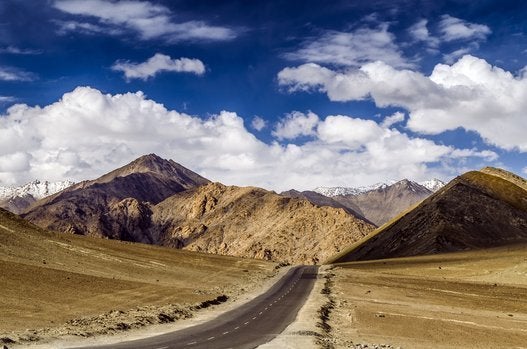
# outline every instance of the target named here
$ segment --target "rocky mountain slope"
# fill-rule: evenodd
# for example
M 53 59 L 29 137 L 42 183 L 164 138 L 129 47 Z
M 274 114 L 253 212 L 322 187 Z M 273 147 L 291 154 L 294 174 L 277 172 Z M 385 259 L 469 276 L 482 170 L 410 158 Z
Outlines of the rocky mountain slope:
M 500 169 L 487 168 L 480 171 L 469 172 L 456 178 L 446 186 L 425 200 L 415 208 L 401 215 L 373 233 L 366 239 L 352 246 L 344 253 L 331 260 L 338 262 L 424 255 L 455 251 L 470 250 L 527 242 L 527 185 L 523 178 Z
M 358 217 L 349 209 L 317 206 L 302 198 L 287 198 L 266 190 L 255 188 L 228 187 L 218 183 L 213 183 L 172 161 L 163 160 L 153 154 L 141 158 L 96 180 L 80 183 L 58 194 L 37 202 L 24 216 L 35 224 L 53 230 L 93 236 L 147 243 L 212 253 L 296 263 L 315 263 L 327 258 L 345 246 L 360 239 L 373 230 L 374 226 Z
M 160 244 L 198 251 L 296 263 L 317 263 L 329 257 L 332 251 L 339 251 L 346 241 L 357 241 L 372 231 L 373 226 L 339 208 L 319 207 L 304 199 L 287 198 L 259 188 L 226 186 L 218 183 L 212 183 L 206 186 L 172 196 L 155 207 L 152 219 L 164 234 L 160 238 Z
M 404 179 L 388 186 L 383 186 L 376 189 L 355 195 L 350 195 L 334 196 L 332 199 L 347 207 L 354 207 L 358 208 L 358 213 L 366 218 L 378 226 L 380 226 L 401 212 L 421 201 L 431 195 L 431 191 L 415 182 Z
M 18 187 L 0 186 L 0 207 L 8 210 L 14 213 L 21 213 L 33 203 L 38 200 L 64 190 L 75 183 L 71 181 L 63 181 L 53 182 L 36 180 L 34 181 Z
M 151 206 L 178 192 L 209 183 L 206 179 L 171 160 L 164 160 L 154 154 L 150 154 L 139 158 L 129 164 L 107 174 L 95 180 L 78 183 L 59 193 L 48 197 L 35 203 L 23 217 L 40 226 L 52 230 L 101 237 L 108 237 L 116 239 L 153 243 L 146 235 L 135 235 L 135 230 L 128 231 L 127 227 L 133 225 L 145 230 L 144 222 L 151 214 Z
M 313 191 L 306 191 L 300 192 L 293 190 L 281 193 L 281 195 L 292 197 L 301 197 L 306 199 L 319 206 L 327 206 L 339 208 L 343 208 L 355 215 L 364 219 L 378 226 L 383 224 L 396 215 L 421 201 L 433 193 L 432 191 L 417 183 L 406 179 L 388 184 L 384 183 L 374 185 L 369 187 L 351 188 L 336 187 L 326 188 L 318 188 Z M 438 181 L 430 181 L 429 185 L 434 188 L 440 185 Z

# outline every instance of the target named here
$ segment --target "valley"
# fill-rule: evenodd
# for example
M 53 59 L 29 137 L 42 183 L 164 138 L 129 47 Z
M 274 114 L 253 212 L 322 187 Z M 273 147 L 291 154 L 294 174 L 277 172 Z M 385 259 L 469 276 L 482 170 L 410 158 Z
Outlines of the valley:
M 95 239 L 67 234 L 48 232 L 0 209 L 0 256 L 2 295 L 0 299 L 0 339 L 9 346 L 14 342 L 28 343 L 64 336 L 90 337 L 96 335 L 109 334 L 153 324 L 166 323 L 192 317 L 202 303 L 219 304 L 236 298 L 259 288 L 263 281 L 277 274 L 276 264 L 266 261 L 196 253 L 142 244 L 128 243 L 103 239 Z

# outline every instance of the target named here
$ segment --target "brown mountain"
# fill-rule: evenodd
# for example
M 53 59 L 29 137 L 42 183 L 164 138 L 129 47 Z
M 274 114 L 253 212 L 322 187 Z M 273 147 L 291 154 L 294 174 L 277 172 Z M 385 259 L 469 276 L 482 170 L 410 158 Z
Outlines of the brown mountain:
M 343 208 L 319 207 L 304 199 L 287 198 L 272 192 L 257 188 L 229 187 L 209 181 L 173 162 L 161 159 L 154 155 L 148 155 L 133 162 L 96 180 L 80 183 L 58 194 L 38 202 L 23 216 L 39 226 L 58 231 L 168 246 L 204 252 L 298 263 L 315 263 L 337 253 L 342 247 L 358 240 L 374 229 L 374 226 L 351 214 Z
M 32 205 L 23 217 L 40 226 L 51 230 L 103 237 L 109 237 L 117 239 L 153 243 L 154 239 L 148 234 L 139 233 L 134 229 L 128 229 L 131 225 L 142 230 L 148 225 L 148 218 L 151 213 L 151 206 L 178 192 L 209 183 L 206 179 L 171 160 L 165 160 L 153 154 L 138 158 L 129 164 L 107 174 L 95 180 L 78 183 L 59 193 L 43 199 Z
M 432 194 L 430 190 L 415 182 L 404 179 L 391 185 L 382 187 L 355 195 L 341 195 L 332 197 L 332 199 L 347 207 L 358 208 L 357 212 L 378 226 L 380 226 L 398 214 L 426 198 Z
M 161 244 L 198 251 L 297 263 L 316 263 L 326 259 L 348 242 L 357 241 L 374 229 L 372 225 L 348 213 L 343 208 L 319 207 L 304 199 L 288 198 L 259 188 L 227 186 L 217 183 L 212 183 L 192 190 L 176 194 L 154 207 L 152 219 L 163 233 L 160 239 Z
M 368 237 L 352 246 L 345 252 L 331 259 L 331 261 L 339 262 L 425 255 L 447 252 L 478 249 L 527 242 L 527 185 L 523 178 L 500 169 L 486 168 L 481 171 L 469 172 L 455 179 L 446 186 L 425 200 L 415 208 L 401 215 L 377 230 Z
M 337 201 L 332 198 L 316 192 L 314 191 L 303 191 L 301 192 L 293 189 L 288 191 L 281 192 L 280 195 L 287 197 L 305 199 L 318 206 L 327 206 L 337 208 L 341 208 L 350 214 L 360 218 L 367 221 L 367 219 L 359 213 L 361 209 L 353 203 L 349 203 L 349 205 L 345 205 Z
M 355 194 L 337 195 L 329 197 L 314 191 L 303 191 L 289 190 L 280 194 L 289 197 L 304 198 L 316 205 L 323 206 L 327 206 L 344 209 L 351 214 L 376 225 L 380 226 L 402 212 L 420 202 L 432 194 L 432 191 L 421 185 L 415 182 L 405 179 L 390 185 L 384 185 L 378 188 Z

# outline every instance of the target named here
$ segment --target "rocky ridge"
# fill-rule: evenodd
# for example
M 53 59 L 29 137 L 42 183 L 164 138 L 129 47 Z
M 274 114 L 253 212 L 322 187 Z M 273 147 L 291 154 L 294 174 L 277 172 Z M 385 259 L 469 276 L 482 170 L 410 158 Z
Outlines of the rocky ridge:
M 339 251 L 341 247 L 360 239 L 374 229 L 373 225 L 365 221 L 351 210 L 345 208 L 321 207 L 301 198 L 288 198 L 260 188 L 227 186 L 217 183 L 213 183 L 176 163 L 151 154 L 140 158 L 129 164 L 92 181 L 81 182 L 58 194 L 46 198 L 38 202 L 22 216 L 39 226 L 56 231 L 153 244 L 204 252 L 295 263 L 316 263 Z

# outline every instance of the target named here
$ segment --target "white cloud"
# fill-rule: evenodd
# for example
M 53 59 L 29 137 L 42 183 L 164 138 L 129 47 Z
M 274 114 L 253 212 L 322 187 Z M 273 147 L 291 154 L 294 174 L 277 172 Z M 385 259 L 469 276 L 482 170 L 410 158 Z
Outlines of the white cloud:
M 21 55 L 36 55 L 42 53 L 42 51 L 38 50 L 28 49 L 24 49 L 14 46 L 6 46 L 8 47 L 0 48 L 0 53 L 16 54 Z
M 255 130 L 260 131 L 264 129 L 267 125 L 267 122 L 262 118 L 258 116 L 254 116 L 252 120 L 251 125 Z
M 32 81 L 35 79 L 35 75 L 33 73 L 27 72 L 17 68 L 12 67 L 0 66 L 0 81 Z
M 384 127 L 389 127 L 393 125 L 394 124 L 402 122 L 405 118 L 405 114 L 401 112 L 396 112 L 390 116 L 387 117 L 383 120 L 382 125 Z
M 524 167 L 522 170 L 523 173 L 526 174 L 527 174 L 527 167 Z
M 135 1 L 131 0 L 125 1 L 83 0 L 58 0 L 54 2 L 54 7 L 59 10 L 72 15 L 96 18 L 97 24 L 73 21 L 65 22 L 59 22 L 59 32 L 78 31 L 96 33 L 107 33 L 111 35 L 117 35 L 122 34 L 124 29 L 131 30 L 137 33 L 141 39 L 148 40 L 157 38 L 172 42 L 187 40 L 199 40 L 216 41 L 229 40 L 236 37 L 236 33 L 230 28 L 218 26 L 214 26 L 202 21 L 190 21 L 178 23 L 173 22 L 171 12 L 167 7 L 147 1 Z
M 473 48 L 469 47 L 464 47 L 447 54 L 443 54 L 443 58 L 444 62 L 448 64 L 452 64 L 456 61 L 461 57 L 471 52 Z
M 12 96 L 0 96 L 0 104 L 3 104 L 13 102 L 17 99 L 16 98 Z
M 311 136 L 315 134 L 315 130 L 314 129 L 318 123 L 319 119 L 317 115 L 312 112 L 306 114 L 296 111 L 292 111 L 294 112 L 289 113 L 286 117 L 277 123 L 274 130 L 272 134 L 280 140 L 289 139 L 294 139 L 300 136 Z
M 364 120 L 342 115 L 330 116 L 322 119 L 312 113 L 298 113 L 288 120 L 312 120 L 308 127 L 295 131 L 312 136 L 308 141 L 301 144 L 271 142 L 266 143 L 259 140 L 245 128 L 243 119 L 235 113 L 224 111 L 205 119 L 166 109 L 163 105 L 148 99 L 140 92 L 110 95 L 88 87 L 78 87 L 55 103 L 42 107 L 19 104 L 10 107 L 5 115 L 0 116 L 0 182 L 7 184 L 23 183 L 36 178 L 52 180 L 67 179 L 79 180 L 95 178 L 146 153 L 155 153 L 166 158 L 171 158 L 185 166 L 213 180 L 236 185 L 254 185 L 280 191 L 292 188 L 307 189 L 325 185 L 363 185 L 384 180 L 404 177 L 419 180 L 450 175 L 432 169 L 444 161 L 455 164 L 468 157 L 485 158 L 489 154 L 473 150 L 465 151 L 438 144 L 426 139 L 413 137 L 394 129 L 389 129 L 370 120 Z
M 396 106 L 406 109 L 409 113 L 408 126 L 411 130 L 425 134 L 436 134 L 459 128 L 476 132 L 488 143 L 509 150 L 516 149 L 527 153 L 527 138 L 524 133 L 527 128 L 527 119 L 524 114 L 527 109 L 527 76 L 523 74 L 515 75 L 498 67 L 492 66 L 484 60 L 466 54 L 453 65 L 437 64 L 430 76 L 411 70 L 394 68 L 381 62 L 368 63 L 358 69 L 341 72 L 331 70 L 314 64 L 284 69 L 278 75 L 279 83 L 292 91 L 313 89 L 327 94 L 331 101 L 349 101 L 370 98 L 380 107 Z
M 153 57 L 149 58 L 146 62 L 140 63 L 132 63 L 128 61 L 118 61 L 112 66 L 112 70 L 123 72 L 127 80 L 132 79 L 141 79 L 145 80 L 156 75 L 161 72 L 185 72 L 200 75 L 204 74 L 205 68 L 203 62 L 198 59 L 181 58 L 177 59 L 171 59 L 171 57 L 157 52 Z
M 441 39 L 445 41 L 464 40 L 484 40 L 492 33 L 488 26 L 480 24 L 471 23 L 449 15 L 443 15 L 439 24 L 439 30 L 441 34 Z
M 425 19 L 421 19 L 409 28 L 408 29 L 409 34 L 415 41 L 419 42 L 423 42 L 427 44 L 430 49 L 437 49 L 440 43 L 440 40 L 432 35 L 429 31 L 427 26 L 429 21 Z
M 375 28 L 360 28 L 351 32 L 328 31 L 316 39 L 306 41 L 301 48 L 294 52 L 287 53 L 285 57 L 292 60 L 298 60 L 306 62 L 316 63 L 335 64 L 345 66 L 359 66 L 365 63 L 380 60 L 397 67 L 407 67 L 411 65 L 404 57 L 395 41 L 395 36 L 388 31 L 388 24 L 384 23 Z

